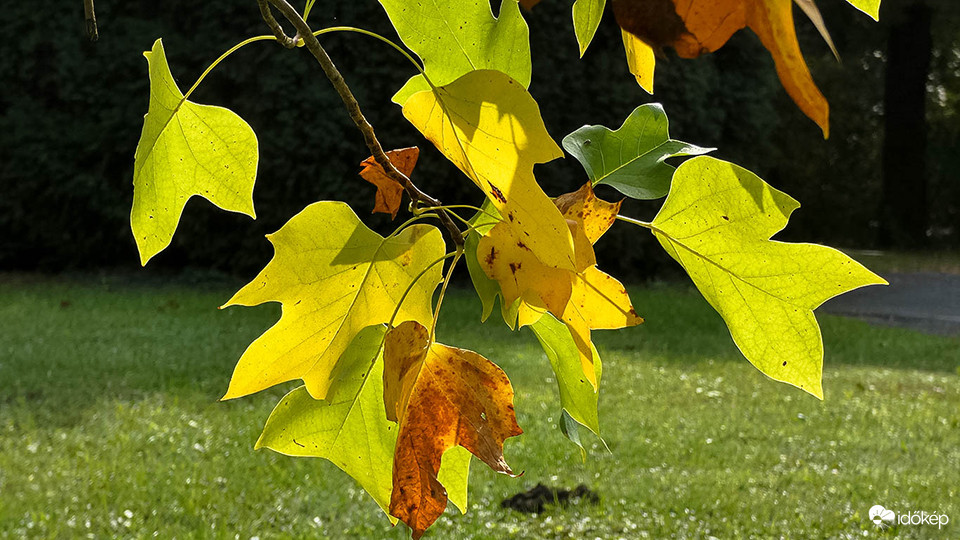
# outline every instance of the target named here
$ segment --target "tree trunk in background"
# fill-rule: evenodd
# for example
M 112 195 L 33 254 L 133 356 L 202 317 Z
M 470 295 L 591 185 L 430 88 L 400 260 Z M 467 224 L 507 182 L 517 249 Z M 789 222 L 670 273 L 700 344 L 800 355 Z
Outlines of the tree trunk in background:
M 922 0 L 917 0 L 906 7 L 891 27 L 888 41 L 885 81 L 884 115 L 885 131 L 882 157 L 883 181 L 879 243 L 884 248 L 896 247 L 905 248 L 920 247 L 925 243 L 928 218 L 926 164 L 926 127 L 925 114 L 926 88 L 932 48 L 931 27 L 932 9 Z

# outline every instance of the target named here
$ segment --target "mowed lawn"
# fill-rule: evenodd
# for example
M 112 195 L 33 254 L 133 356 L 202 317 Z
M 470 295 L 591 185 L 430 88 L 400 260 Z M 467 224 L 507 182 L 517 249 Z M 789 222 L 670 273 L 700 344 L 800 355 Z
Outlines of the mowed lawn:
M 427 538 L 767 538 L 960 537 L 960 339 L 929 336 L 821 315 L 826 353 L 825 402 L 765 377 L 740 356 L 722 323 L 696 291 L 679 285 L 633 288 L 632 297 L 646 324 L 630 330 L 594 333 L 604 364 L 600 405 L 603 434 L 611 452 L 595 442 L 586 463 L 558 429 L 559 400 L 550 367 L 530 331 L 509 332 L 495 315 L 482 327 L 472 291 L 453 291 L 445 304 L 439 340 L 478 351 L 503 367 L 514 383 L 519 423 L 527 433 L 506 443 L 506 457 L 521 478 L 496 475 L 474 459 L 469 512 L 462 516 L 452 506 L 427 534 Z M 229 285 L 140 285 L 116 279 L 58 279 L 0 276 L 0 537 L 407 538 L 410 531 L 394 527 L 352 480 L 325 460 L 289 458 L 252 447 L 273 405 L 293 383 L 239 400 L 219 403 L 234 365 L 245 346 L 279 317 L 279 305 L 216 310 L 233 293 Z M 500 508 L 500 500 L 540 483 L 571 489 L 582 482 L 600 494 L 600 503 L 552 507 L 537 516 Z M 900 526 L 880 532 L 866 517 L 875 503 L 899 512 L 918 511 L 945 513 L 953 521 L 941 530 L 931 526 Z

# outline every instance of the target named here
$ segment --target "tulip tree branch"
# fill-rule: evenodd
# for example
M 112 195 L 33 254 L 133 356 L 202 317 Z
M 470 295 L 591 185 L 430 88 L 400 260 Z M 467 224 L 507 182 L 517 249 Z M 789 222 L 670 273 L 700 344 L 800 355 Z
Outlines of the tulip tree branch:
M 415 203 L 422 203 L 431 207 L 443 206 L 438 200 L 420 190 L 407 176 L 397 169 L 386 155 L 371 124 L 365 118 L 356 99 L 339 71 L 308 25 L 296 10 L 285 0 L 258 0 L 263 18 L 283 46 L 291 49 L 301 40 L 318 62 L 344 103 L 351 118 L 361 133 L 367 146 L 375 160 L 390 178 L 403 186 L 410 199 Z M 457 246 L 463 247 L 464 243 L 463 234 L 444 209 L 440 211 L 439 218 Z M 297 35 L 293 38 L 288 37 L 281 26 L 272 15 L 268 2 L 282 14 L 295 28 Z

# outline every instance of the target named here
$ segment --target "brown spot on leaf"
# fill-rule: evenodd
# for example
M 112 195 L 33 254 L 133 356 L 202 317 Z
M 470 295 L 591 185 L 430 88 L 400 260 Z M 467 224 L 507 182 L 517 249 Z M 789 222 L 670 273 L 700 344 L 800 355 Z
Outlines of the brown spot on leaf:
M 491 189 L 491 193 L 494 198 L 501 203 L 504 204 L 507 202 L 505 197 L 500 189 L 490 182 L 488 180 L 488 183 Z

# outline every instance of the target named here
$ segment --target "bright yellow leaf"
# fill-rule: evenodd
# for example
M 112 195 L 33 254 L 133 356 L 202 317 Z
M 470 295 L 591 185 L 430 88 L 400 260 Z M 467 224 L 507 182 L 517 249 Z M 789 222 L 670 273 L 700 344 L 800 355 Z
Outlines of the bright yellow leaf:
M 468 72 L 452 83 L 432 91 L 419 92 L 408 99 L 402 108 L 405 117 L 484 192 L 503 217 L 521 231 L 526 245 L 547 265 L 571 270 L 575 268 L 573 240 L 565 220 L 537 183 L 533 173 L 534 164 L 548 162 L 564 154 L 546 131 L 537 104 L 523 86 L 501 72 L 488 70 Z
M 280 302 L 284 308 L 281 320 L 251 344 L 239 360 L 224 399 L 240 397 L 289 380 L 302 379 L 310 395 L 316 399 L 325 399 L 330 383 L 332 370 L 356 334 L 369 325 L 388 323 L 401 297 L 421 271 L 445 254 L 441 232 L 431 225 L 412 225 L 394 237 L 385 239 L 365 226 L 346 203 L 324 201 L 310 205 L 268 238 L 274 246 L 275 256 L 255 279 L 236 293 L 224 307 L 234 305 L 254 306 L 267 302 Z M 441 265 L 435 265 L 416 282 L 401 306 L 396 321 L 416 320 L 428 323 L 432 320 L 431 299 L 441 274 Z
M 636 80 L 640 87 L 650 94 L 654 93 L 654 76 L 656 60 L 653 49 L 645 42 L 627 31 L 621 30 L 628 65 L 630 72 L 634 75 Z

